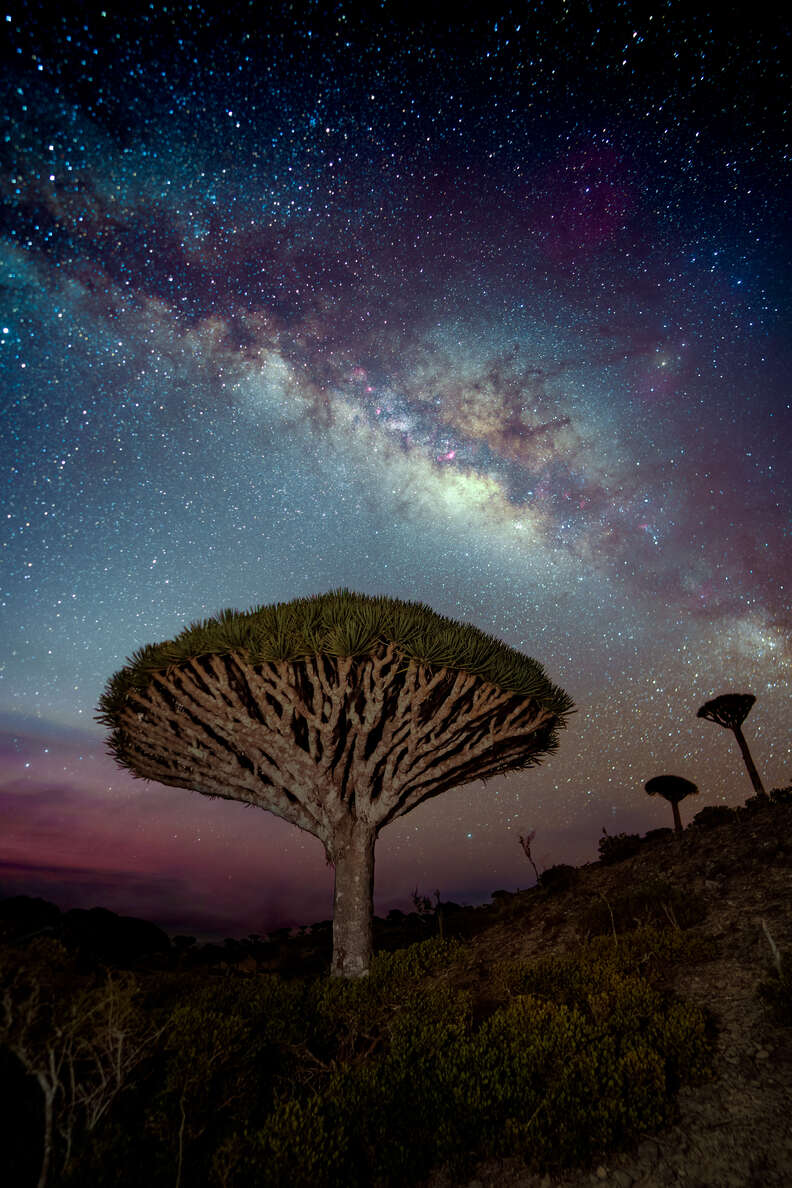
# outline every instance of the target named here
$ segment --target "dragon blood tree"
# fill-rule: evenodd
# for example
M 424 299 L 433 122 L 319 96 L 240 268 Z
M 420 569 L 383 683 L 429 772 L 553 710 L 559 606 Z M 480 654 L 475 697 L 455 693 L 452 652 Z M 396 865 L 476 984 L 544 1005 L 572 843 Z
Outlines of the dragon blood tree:
M 676 835 L 682 834 L 681 816 L 679 810 L 679 803 L 689 795 L 698 794 L 699 789 L 696 784 L 682 777 L 671 775 L 661 775 L 652 778 L 644 784 L 645 791 L 651 796 L 659 795 L 671 804 Z
M 740 694 L 732 693 L 719 696 L 703 704 L 696 713 L 698 717 L 714 722 L 730 730 L 734 733 L 755 791 L 758 796 L 768 796 L 755 765 L 748 746 L 742 731 L 742 724 L 756 701 L 755 695 L 749 694 Z
M 186 628 L 172 641 L 142 647 L 110 680 L 101 699 L 97 719 L 112 729 L 108 745 L 117 763 L 137 776 L 259 806 L 319 837 L 335 870 L 332 974 L 356 977 L 367 973 L 372 953 L 374 845 L 380 830 L 430 797 L 473 780 L 533 766 L 558 746 L 558 732 L 573 707 L 570 698 L 549 680 L 540 664 L 474 627 L 442 617 L 423 605 L 341 591 L 240 612 L 229 610 Z

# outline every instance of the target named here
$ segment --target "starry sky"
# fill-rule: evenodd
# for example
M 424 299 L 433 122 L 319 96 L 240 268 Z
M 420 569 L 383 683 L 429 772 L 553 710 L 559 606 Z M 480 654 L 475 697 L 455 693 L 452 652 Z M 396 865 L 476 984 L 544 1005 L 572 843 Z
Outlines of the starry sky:
M 93 714 L 106 681 L 140 645 L 171 637 L 199 617 L 342 587 L 423 602 L 535 656 L 578 705 L 555 755 L 538 769 L 455 790 L 427 803 L 382 833 L 377 847 L 376 911 L 409 907 L 413 888 L 468 904 L 534 881 L 517 836 L 533 828 L 536 864 L 594 861 L 602 834 L 671 825 L 670 806 L 644 794 L 645 780 L 668 771 L 696 781 L 701 794 L 682 805 L 683 822 L 706 803 L 741 804 L 752 790 L 732 735 L 695 715 L 704 700 L 731 690 L 758 697 L 744 730 L 767 788 L 792 783 L 790 731 L 790 220 L 789 23 L 746 5 L 595 2 L 460 6 L 452 25 L 423 6 L 383 3 L 76 4 L 1 8 L 0 330 L 3 506 L 0 593 L 0 894 L 40 894 L 64 907 L 100 905 L 155 920 L 168 930 L 223 937 L 329 917 L 333 881 L 319 841 L 259 810 L 133 779 L 112 764 Z

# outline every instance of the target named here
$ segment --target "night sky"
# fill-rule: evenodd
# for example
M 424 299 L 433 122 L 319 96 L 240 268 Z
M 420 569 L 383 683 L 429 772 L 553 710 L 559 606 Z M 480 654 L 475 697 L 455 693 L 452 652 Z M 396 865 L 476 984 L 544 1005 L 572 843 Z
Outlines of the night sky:
M 0 894 L 40 894 L 64 907 L 100 905 L 155 920 L 169 930 L 223 937 L 329 917 L 333 879 L 320 842 L 259 810 L 133 779 L 110 761 L 94 713 L 106 681 L 136 649 L 216 612 L 345 588 L 423 602 L 535 656 L 578 705 L 557 753 L 538 769 L 465 787 L 432 800 L 382 833 L 377 846 L 376 911 L 409 907 L 412 888 L 469 904 L 534 881 L 517 835 L 536 828 L 536 864 L 594 861 L 603 826 L 611 833 L 672 825 L 670 807 L 642 790 L 648 777 L 670 772 L 696 781 L 701 795 L 681 806 L 684 823 L 706 803 L 740 804 L 753 791 L 732 734 L 695 716 L 704 700 L 731 690 L 758 697 L 744 729 L 766 788 L 792 783 L 789 700 L 792 561 L 790 545 L 790 26 L 750 5 L 575 3 L 461 6 L 454 26 L 430 16 L 431 5 L 267 4 L 74 4 L 1 8 L 2 146 L 2 575 L 0 589 Z

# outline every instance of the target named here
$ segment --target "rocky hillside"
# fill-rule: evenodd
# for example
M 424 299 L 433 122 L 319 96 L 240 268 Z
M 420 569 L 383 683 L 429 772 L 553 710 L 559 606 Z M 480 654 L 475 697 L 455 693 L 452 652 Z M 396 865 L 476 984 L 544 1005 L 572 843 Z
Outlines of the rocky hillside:
M 522 960 L 549 953 L 571 951 L 592 932 L 614 931 L 614 940 L 636 920 L 665 917 L 717 941 L 716 959 L 669 972 L 669 988 L 713 1012 L 718 1031 L 714 1078 L 706 1084 L 680 1090 L 678 1123 L 661 1133 L 643 1136 L 634 1149 L 605 1158 L 595 1167 L 557 1175 L 532 1175 L 510 1162 L 482 1165 L 466 1188 L 582 1188 L 593 1184 L 615 1188 L 768 1188 L 792 1184 L 792 1012 L 790 990 L 792 966 L 792 807 L 750 803 L 729 821 L 708 828 L 692 825 L 681 834 L 643 843 L 636 854 L 612 865 L 592 864 L 573 870 L 567 889 L 547 892 L 531 890 L 505 900 L 491 929 L 470 939 L 467 983 L 482 1000 L 498 997 L 497 987 L 488 985 L 487 971 L 508 956 Z M 760 991 L 762 984 L 787 990 L 768 1002 Z M 450 1188 L 452 1181 L 440 1173 L 431 1180 L 431 1188 Z

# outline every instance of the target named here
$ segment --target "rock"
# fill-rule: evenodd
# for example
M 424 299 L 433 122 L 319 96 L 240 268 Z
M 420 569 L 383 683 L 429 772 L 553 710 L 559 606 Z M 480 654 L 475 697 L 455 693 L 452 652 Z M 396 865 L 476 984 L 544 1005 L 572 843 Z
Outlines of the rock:
M 629 1173 L 623 1169 L 619 1169 L 614 1172 L 612 1177 L 613 1183 L 617 1188 L 630 1188 L 634 1183 L 634 1177 Z

